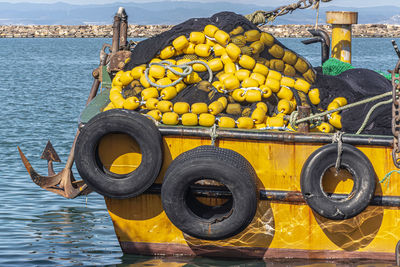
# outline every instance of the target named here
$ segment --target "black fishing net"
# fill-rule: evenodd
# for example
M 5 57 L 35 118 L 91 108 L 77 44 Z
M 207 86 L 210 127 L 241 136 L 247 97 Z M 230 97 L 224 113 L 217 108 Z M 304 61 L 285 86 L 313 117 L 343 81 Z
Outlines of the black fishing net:
M 298 105 L 307 102 L 312 108 L 313 113 L 325 110 L 331 101 L 335 98 L 340 96 L 347 98 L 348 104 L 383 93 L 391 90 L 391 83 L 381 75 L 373 71 L 366 69 L 350 69 L 336 76 L 324 75 L 321 68 L 315 68 L 318 72 L 316 80 L 312 87 L 320 89 L 320 95 L 321 103 L 317 106 L 313 106 L 307 96 L 302 96 L 300 91 L 292 89 L 296 101 Z M 230 12 L 220 12 L 209 18 L 193 18 L 175 26 L 170 30 L 148 39 L 142 41 L 136 45 L 132 51 L 131 59 L 125 67 L 125 70 L 129 70 L 138 65 L 147 64 L 165 47 L 171 44 L 174 39 L 182 35 L 189 37 L 190 33 L 194 31 L 202 31 L 206 25 L 211 24 L 226 32 L 230 32 L 240 25 L 246 31 L 258 28 L 244 17 L 240 15 Z M 363 133 L 370 134 L 382 134 L 386 135 L 391 133 L 391 109 L 390 105 L 384 105 L 374 111 Z M 342 118 L 343 131 L 349 133 L 355 133 L 361 125 L 367 113 L 373 105 L 380 101 L 388 99 L 386 98 L 346 110 L 341 112 Z M 178 94 L 172 101 L 173 103 L 181 101 L 191 104 L 198 102 L 204 102 L 208 104 L 224 95 L 218 93 L 214 94 L 199 89 L 197 84 L 192 84 L 187 87 Z M 277 112 L 276 105 L 279 100 L 275 98 L 268 100 L 263 100 L 268 106 L 268 115 L 271 116 Z M 253 110 L 255 106 L 250 103 L 241 103 L 243 112 L 249 109 Z M 266 49 L 259 56 L 268 59 L 273 58 Z M 208 80 L 208 72 L 198 73 L 203 80 Z M 291 50 L 275 39 L 275 43 L 286 49 Z M 306 64 L 313 70 L 312 66 L 305 60 Z M 301 76 L 297 72 L 296 77 Z M 213 81 L 217 80 L 215 75 Z M 292 51 L 294 54 L 298 55 L 296 52 Z M 182 57 L 177 57 L 174 59 L 179 59 Z M 190 58 L 193 60 L 198 58 Z
M 182 35 L 189 37 L 190 33 L 194 31 L 202 31 L 206 25 L 211 24 L 226 32 L 230 32 L 240 25 L 245 31 L 255 29 L 259 30 L 257 27 L 241 15 L 236 14 L 232 12 L 220 12 L 209 18 L 196 18 L 190 19 L 180 24 L 175 26 L 170 30 L 142 41 L 136 45 L 132 51 L 131 59 L 125 67 L 125 70 L 129 70 L 138 65 L 147 64 L 165 47 L 171 44 L 174 39 Z M 213 94 L 199 89 L 197 84 L 192 84 L 180 92 L 175 98 L 170 101 L 174 102 L 186 102 L 190 104 L 198 102 L 204 102 L 208 104 L 224 95 L 219 93 Z M 277 112 L 276 107 L 278 100 L 274 97 L 264 101 L 267 105 L 269 110 L 268 114 L 272 116 L 273 112 Z M 202 59 L 194 55 L 183 55 L 173 58 L 176 60 L 183 58 L 188 58 L 192 60 Z M 250 109 L 252 111 L 255 107 L 249 103 L 241 103 L 243 111 Z M 259 56 L 268 59 L 273 58 L 268 52 L 266 48 Z M 208 80 L 209 77 L 208 72 L 202 72 L 198 75 L 204 80 Z M 275 39 L 275 43 L 299 56 L 295 51 L 292 51 Z M 219 80 L 214 76 L 212 81 Z M 306 62 L 310 67 L 310 63 Z
M 245 30 L 256 29 L 258 28 L 244 17 L 232 12 L 220 12 L 209 18 L 193 18 L 175 26 L 170 30 L 145 40 L 137 44 L 132 52 L 131 61 L 127 64 L 126 69 L 131 69 L 136 66 L 147 63 L 163 48 L 168 45 L 170 45 L 175 38 L 181 35 L 189 36 L 190 32 L 195 31 L 202 31 L 207 24 L 212 24 L 225 31 L 228 32 L 232 31 L 236 26 L 242 26 Z
M 259 29 L 251 22 L 241 15 L 231 12 L 221 12 L 215 14 L 209 18 L 193 18 L 175 26 L 170 30 L 142 41 L 138 43 L 132 51 L 131 61 L 126 65 L 125 69 L 128 70 L 136 66 L 147 63 L 163 48 L 168 45 L 170 45 L 175 38 L 181 35 L 189 36 L 190 32 L 195 31 L 202 31 L 206 25 L 211 24 L 228 33 L 240 25 L 245 31 L 255 29 Z M 270 59 L 270 57 L 266 51 L 260 55 Z M 276 43 L 285 48 L 286 48 L 283 44 L 276 40 Z
M 221 97 L 226 95 L 219 93 L 213 90 L 209 90 L 205 91 L 198 88 L 197 84 L 193 84 L 183 89 L 176 97 L 171 100 L 172 103 L 181 102 L 186 102 L 190 104 L 191 105 L 197 102 L 200 102 L 208 104 L 207 105 L 211 103 Z
M 391 91 L 392 87 L 391 82 L 377 72 L 368 69 L 357 68 L 350 69 L 336 76 L 324 75 L 318 71 L 316 82 L 314 86 L 320 89 L 320 96 L 321 102 L 319 106 L 325 110 L 331 101 L 335 98 L 341 96 L 346 98 L 348 103 L 352 103 Z M 342 111 L 342 130 L 347 133 L 355 133 L 360 127 L 372 106 L 379 102 L 390 99 L 391 95 L 387 97 Z M 372 114 L 365 129 L 362 134 L 391 135 L 391 104 L 386 104 L 376 109 Z

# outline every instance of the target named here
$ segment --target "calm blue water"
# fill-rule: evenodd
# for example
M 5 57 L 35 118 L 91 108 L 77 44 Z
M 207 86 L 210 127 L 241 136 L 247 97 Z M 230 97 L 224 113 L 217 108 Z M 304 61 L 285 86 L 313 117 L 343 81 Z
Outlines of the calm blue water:
M 104 42 L 112 42 L 107 39 L 0 39 L 0 110 L 2 120 L 0 126 L 0 266 L 41 265 L 127 265 L 135 263 L 139 266 L 147 262 L 148 266 L 157 265 L 164 262 L 170 266 L 177 262 L 180 267 L 186 263 L 190 266 L 252 266 L 265 265 L 264 261 L 227 261 L 203 259 L 162 259 L 138 256 L 124 256 L 121 251 L 102 197 L 95 193 L 73 200 L 68 200 L 41 189 L 32 183 L 18 155 L 17 144 L 21 147 L 36 170 L 42 174 L 47 174 L 47 163 L 39 159 L 47 141 L 51 140 L 63 163 L 56 165 L 56 171 L 61 170 L 67 158 L 75 133 L 79 115 L 83 108 L 92 83 L 91 71 L 98 66 L 99 58 L 99 50 Z M 353 65 L 383 71 L 393 68 L 397 60 L 389 39 L 355 39 L 353 47 Z M 315 67 L 320 64 L 320 45 L 305 46 L 297 39 L 282 39 L 284 44 L 308 58 Z M 279 267 L 292 264 L 279 263 Z

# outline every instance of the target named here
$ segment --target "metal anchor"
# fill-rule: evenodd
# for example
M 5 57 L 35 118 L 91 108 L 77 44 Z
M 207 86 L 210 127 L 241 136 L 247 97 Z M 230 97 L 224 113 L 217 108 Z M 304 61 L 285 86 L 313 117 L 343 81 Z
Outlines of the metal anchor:
M 63 170 L 57 174 L 54 171 L 53 166 L 53 162 L 61 162 L 50 141 L 48 141 L 41 158 L 48 160 L 48 176 L 43 176 L 37 173 L 32 166 L 20 148 L 17 147 L 22 161 L 30 176 L 33 182 L 44 189 L 70 199 L 76 198 L 77 196 L 86 195 L 93 191 L 81 180 L 77 181 L 73 175 L 72 168 L 74 161 L 74 154 L 76 142 L 80 132 L 79 128 L 78 128 L 65 166 Z M 107 53 L 104 49 L 112 47 L 111 53 L 116 55 L 116 62 L 121 61 L 117 56 L 119 51 L 127 48 L 127 17 L 123 8 L 120 8 L 114 19 L 114 23 L 117 28 L 113 35 L 113 44 L 112 46 L 105 44 L 102 48 L 100 54 L 100 66 L 92 72 L 94 79 L 86 104 L 86 107 L 96 95 L 102 79 L 102 75 L 103 67 L 110 63 L 111 59 L 111 55 Z M 121 27 L 121 19 L 123 23 Z M 124 57 L 122 64 L 125 60 L 125 59 Z
M 51 156 L 57 155 L 53 149 L 55 154 L 51 154 L 52 152 L 48 155 L 48 164 L 49 176 L 42 176 L 35 171 L 22 151 L 18 146 L 20 156 L 27 170 L 30 175 L 33 182 L 42 188 L 49 191 L 70 199 L 74 198 L 80 195 L 88 195 L 91 191 L 88 187 L 82 180 L 76 181 L 73 175 L 72 171 L 72 167 L 74 160 L 74 155 L 75 145 L 77 138 L 79 134 L 79 129 L 73 143 L 66 165 L 62 171 L 57 174 L 54 174 L 52 163 L 57 158 L 51 158 Z M 45 149 L 44 153 L 45 155 L 51 145 L 52 149 L 51 143 L 48 142 L 48 144 Z
M 81 180 L 76 181 L 72 172 L 72 168 L 74 161 L 74 154 L 76 141 L 79 135 L 80 130 L 78 129 L 76 134 L 65 166 L 63 170 L 56 175 L 53 168 L 53 162 L 61 162 L 50 141 L 49 140 L 40 158 L 48 160 L 48 176 L 43 176 L 37 173 L 31 165 L 21 149 L 17 147 L 22 161 L 31 177 L 33 182 L 44 189 L 70 199 L 75 198 L 80 195 L 86 195 L 93 191 Z M 93 82 L 86 105 L 88 105 L 92 99 L 96 96 L 100 83 L 98 75 L 94 75 L 95 79 Z M 104 65 L 107 57 L 103 53 L 100 65 Z
M 21 149 L 17 146 L 22 161 L 31 177 L 33 182 L 44 189 L 70 199 L 76 198 L 77 196 L 89 194 L 91 191 L 88 187 L 82 180 L 76 181 L 72 172 L 72 168 L 74 160 L 74 153 L 76 141 L 79 135 L 80 130 L 78 129 L 76 134 L 65 166 L 63 170 L 56 175 L 53 168 L 53 162 L 61 162 L 50 141 L 49 140 L 40 158 L 48 160 L 48 176 L 43 176 L 37 173 L 31 165 Z M 100 83 L 99 79 L 95 77 L 86 105 L 96 96 Z M 105 63 L 105 59 L 103 58 L 101 65 Z
M 44 189 L 70 199 L 75 198 L 80 195 L 85 195 L 92 192 L 82 180 L 76 181 L 72 172 L 72 168 L 74 161 L 74 154 L 76 141 L 79 135 L 80 130 L 78 129 L 76 134 L 65 166 L 63 170 L 56 175 L 53 168 L 53 161 L 60 162 L 60 160 L 49 140 L 44 151 L 42 154 L 41 158 L 48 160 L 48 176 L 42 176 L 35 171 L 22 151 L 18 146 L 20 156 L 33 182 Z M 88 105 L 92 99 L 96 96 L 100 83 L 99 77 L 95 77 L 86 105 Z M 101 61 L 101 65 L 106 63 L 104 55 Z

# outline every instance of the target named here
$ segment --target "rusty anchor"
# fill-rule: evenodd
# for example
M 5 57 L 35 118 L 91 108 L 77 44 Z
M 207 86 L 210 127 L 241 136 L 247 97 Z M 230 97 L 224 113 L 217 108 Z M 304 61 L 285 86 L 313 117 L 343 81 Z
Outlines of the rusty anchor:
M 92 190 L 85 184 L 83 180 L 76 180 L 73 174 L 72 169 L 74 161 L 74 154 L 76 142 L 80 132 L 78 128 L 65 166 L 62 171 L 56 174 L 53 167 L 53 162 L 61 162 L 50 141 L 49 140 L 40 158 L 48 160 L 48 176 L 42 176 L 36 172 L 20 148 L 21 147 L 17 147 L 22 161 L 30 176 L 33 182 L 44 189 L 70 199 L 76 198 L 77 196 L 89 194 Z M 120 8 L 114 18 L 114 24 L 113 41 L 111 46 L 106 44 L 102 48 L 100 54 L 100 66 L 92 72 L 94 79 L 86 104 L 86 107 L 96 95 L 102 80 L 102 75 L 103 67 L 107 65 L 114 71 L 120 70 L 125 66 L 120 64 L 125 62 L 130 55 L 129 46 L 127 42 L 127 16 L 124 9 Z M 112 53 L 105 53 L 106 48 L 110 49 Z
M 72 167 L 74 159 L 75 142 L 79 134 L 79 130 L 78 130 L 67 161 L 66 165 L 62 171 L 55 175 L 53 168 L 52 163 L 57 155 L 50 142 L 49 141 L 42 156 L 44 155 L 48 155 L 48 168 L 49 176 L 42 176 L 35 171 L 22 151 L 18 146 L 19 153 L 22 160 L 27 170 L 31 177 L 33 182 L 42 188 L 49 191 L 60 195 L 66 198 L 72 199 L 80 195 L 88 195 L 91 191 L 89 187 L 81 180 L 76 182 L 72 172 Z
M 54 173 L 53 162 L 61 162 L 58 155 L 49 140 L 40 158 L 48 160 L 48 176 L 43 176 L 37 173 L 32 166 L 20 148 L 21 147 L 17 147 L 22 161 L 30 176 L 33 182 L 44 189 L 70 199 L 76 198 L 77 196 L 90 194 L 91 190 L 82 180 L 77 181 L 74 177 L 72 170 L 74 159 L 74 154 L 76 141 L 79 135 L 80 130 L 78 129 L 76 134 L 65 166 L 63 170 L 57 174 Z M 95 77 L 86 105 L 88 105 L 92 99 L 96 96 L 100 83 L 99 79 Z M 100 65 L 105 64 L 106 58 L 101 52 L 101 61 Z
M 74 161 L 74 154 L 76 141 L 79 135 L 80 130 L 78 129 L 75 136 L 67 161 L 63 170 L 57 174 L 55 172 L 53 166 L 53 162 L 61 162 L 58 155 L 49 140 L 40 158 L 48 160 L 48 176 L 43 176 L 36 172 L 20 148 L 21 147 L 17 147 L 22 161 L 30 176 L 33 182 L 44 189 L 62 196 L 69 199 L 73 199 L 81 195 L 87 195 L 93 191 L 81 180 L 77 181 L 74 177 L 72 170 L 72 168 Z M 100 67 L 96 69 L 92 72 L 94 79 L 86 104 L 86 107 L 96 95 L 100 85 L 100 79 L 99 70 L 101 70 L 102 66 L 105 66 L 108 58 L 108 56 L 105 52 L 106 45 L 103 47 L 100 53 Z
M 55 172 L 53 166 L 53 162 L 61 162 L 58 155 L 49 140 L 40 158 L 48 160 L 48 176 L 42 176 L 36 172 L 20 148 L 21 147 L 17 147 L 22 161 L 30 176 L 33 182 L 42 188 L 49 191 L 70 199 L 76 198 L 77 196 L 90 194 L 91 190 L 82 180 L 77 181 L 74 177 L 72 170 L 72 168 L 74 161 L 74 154 L 76 141 L 79 135 L 80 130 L 78 129 L 73 142 L 66 164 L 63 170 L 57 174 Z M 97 69 L 93 71 L 94 80 L 86 103 L 86 107 L 96 95 L 100 84 L 100 78 Z M 105 52 L 105 45 L 100 54 L 100 64 L 99 69 L 106 64 L 108 56 Z

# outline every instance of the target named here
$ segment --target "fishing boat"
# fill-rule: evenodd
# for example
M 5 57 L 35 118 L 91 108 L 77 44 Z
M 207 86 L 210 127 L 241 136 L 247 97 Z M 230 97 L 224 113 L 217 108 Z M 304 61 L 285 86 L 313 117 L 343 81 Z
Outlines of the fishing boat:
M 179 113 L 173 105 L 166 109 L 175 111 L 151 116 L 138 111 L 139 107 L 149 105 L 151 99 L 137 99 L 130 103 L 135 107 L 130 109 L 126 100 L 131 96 L 123 96 L 125 101 L 119 109 L 111 99 L 112 90 L 127 72 L 132 73 L 128 65 L 135 62 L 134 51 L 141 45 L 127 42 L 127 15 L 121 8 L 114 17 L 112 45 L 104 45 L 100 55 L 100 66 L 93 71 L 94 82 L 65 168 L 58 174 L 54 173 L 52 164 L 59 159 L 51 144 L 47 145 L 42 157 L 48 161 L 49 176 L 43 176 L 37 173 L 19 148 L 20 156 L 32 179 L 39 186 L 67 198 L 74 198 L 95 191 L 103 195 L 122 250 L 126 254 L 203 256 L 216 257 L 321 259 L 327 260 L 359 259 L 395 261 L 399 259 L 400 221 L 399 152 L 400 95 L 398 79 L 393 75 L 393 90 L 383 97 L 393 97 L 393 136 L 374 134 L 352 134 L 330 131 L 328 124 L 314 132 L 315 117 L 322 118 L 334 113 L 332 109 L 311 118 L 314 114 L 307 105 L 298 106 L 296 116 L 274 115 L 275 120 L 290 121 L 289 126 L 276 126 L 273 119 L 267 123 L 266 109 L 262 116 L 261 127 L 255 128 L 256 117 L 250 117 L 250 121 L 243 119 L 204 116 L 201 124 L 201 114 L 193 113 L 194 107 L 186 118 L 169 113 Z M 343 61 L 349 60 L 349 25 L 354 23 L 354 14 L 333 12 L 333 40 L 336 56 Z M 315 38 L 308 42 L 321 42 L 325 58 L 329 53 L 326 34 L 316 31 Z M 74 162 L 83 180 L 76 181 L 71 170 Z M 337 100 L 334 108 L 336 113 L 348 105 Z M 313 76 L 306 75 L 308 67 L 300 74 L 302 82 Z M 389 187 L 379 182 L 383 177 L 391 181 Z M 399 73 L 400 60 L 392 73 Z M 227 103 L 218 98 L 220 102 L 225 110 Z M 247 95 L 246 101 L 252 102 L 251 97 Z M 295 54 L 297 61 L 302 58 Z

